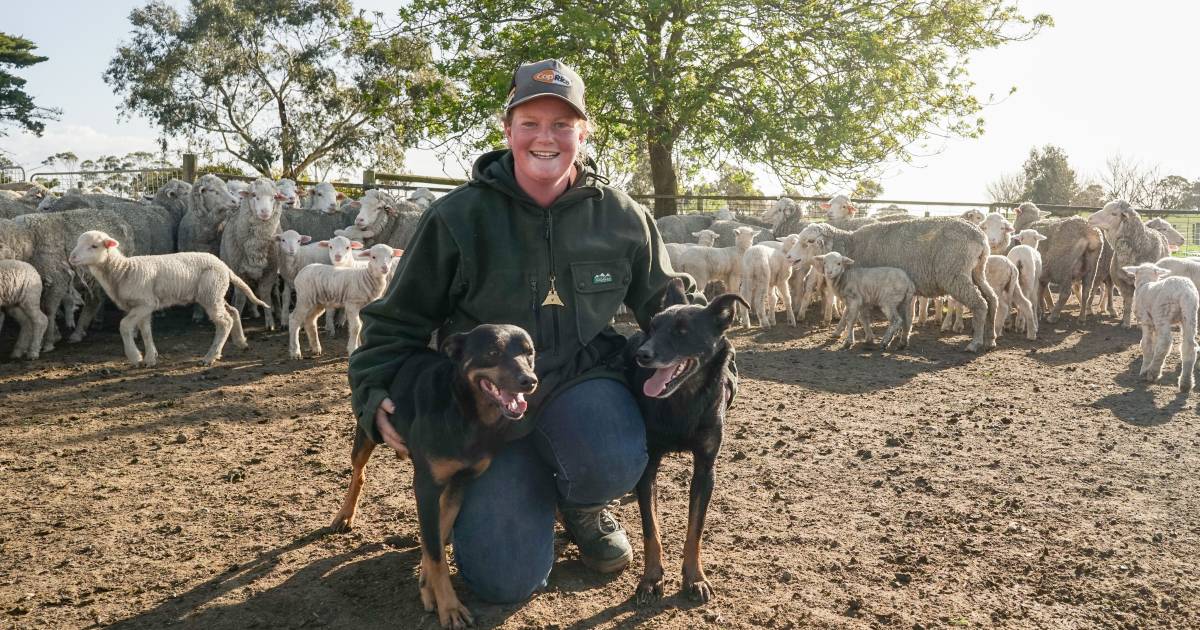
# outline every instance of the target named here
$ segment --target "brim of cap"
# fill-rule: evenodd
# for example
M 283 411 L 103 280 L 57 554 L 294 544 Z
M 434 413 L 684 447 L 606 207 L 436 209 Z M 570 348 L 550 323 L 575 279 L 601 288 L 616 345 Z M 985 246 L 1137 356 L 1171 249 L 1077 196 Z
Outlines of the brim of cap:
M 568 104 L 585 120 L 589 120 L 588 115 L 575 104 L 564 96 L 553 93 L 539 93 L 512 102 L 508 104 L 505 110 L 506 113 L 515 107 L 539 98 L 549 97 L 556 98 Z

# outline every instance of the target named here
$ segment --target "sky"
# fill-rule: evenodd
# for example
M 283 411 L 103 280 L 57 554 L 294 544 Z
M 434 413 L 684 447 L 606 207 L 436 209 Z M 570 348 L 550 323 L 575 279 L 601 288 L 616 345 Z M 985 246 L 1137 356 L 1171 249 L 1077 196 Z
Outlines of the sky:
M 1200 23 L 1200 1 L 1144 0 L 1132 4 L 1110 0 L 1022 0 L 1019 5 L 1028 14 L 1048 12 L 1056 23 L 1032 40 L 974 54 L 968 66 L 977 96 L 986 102 L 993 93 L 996 101 L 981 112 L 987 124 L 982 138 L 935 140 L 914 148 L 920 156 L 909 163 L 882 164 L 879 177 L 887 198 L 956 201 L 987 201 L 986 185 L 1001 174 L 1018 170 L 1032 147 L 1051 143 L 1064 148 L 1081 179 L 1096 178 L 1108 157 L 1117 153 L 1193 180 L 1200 177 L 1200 82 L 1195 79 L 1196 25 Z M 129 31 L 127 15 L 141 0 L 43 0 L 36 11 L 5 12 L 3 31 L 31 39 L 50 60 L 19 72 L 38 105 L 62 108 L 61 121 L 49 123 L 42 138 L 12 130 L 0 140 L 0 149 L 32 173 L 47 155 L 71 149 L 83 159 L 157 148 L 155 129 L 146 120 L 119 118 L 119 100 L 101 78 L 108 61 Z M 465 171 L 458 163 L 444 163 L 431 153 L 409 153 L 408 169 L 417 174 L 461 176 Z M 353 0 L 356 7 L 391 11 L 395 3 L 382 0 Z M 778 194 L 781 183 L 763 175 L 758 186 L 767 194 Z

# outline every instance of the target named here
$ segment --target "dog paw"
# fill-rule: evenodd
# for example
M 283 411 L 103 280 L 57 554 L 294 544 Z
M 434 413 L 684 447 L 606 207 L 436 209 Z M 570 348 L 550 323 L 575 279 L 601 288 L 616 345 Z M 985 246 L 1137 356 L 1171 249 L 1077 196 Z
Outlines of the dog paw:
M 653 603 L 661 599 L 663 595 L 664 585 L 663 579 L 660 577 L 656 579 L 643 577 L 637 588 L 635 596 L 635 601 L 638 606 Z
M 469 609 L 456 599 L 448 606 L 443 607 L 439 605 L 438 610 L 439 621 L 442 627 L 454 630 L 464 630 L 466 627 L 474 625 L 474 621 Z
M 355 516 L 353 513 L 347 515 L 339 512 L 335 517 L 330 526 L 330 530 L 334 533 L 345 533 L 352 530 Z
M 711 585 L 704 579 L 700 579 L 693 583 L 684 585 L 684 589 L 689 599 L 701 603 L 706 603 L 712 599 L 713 593 Z

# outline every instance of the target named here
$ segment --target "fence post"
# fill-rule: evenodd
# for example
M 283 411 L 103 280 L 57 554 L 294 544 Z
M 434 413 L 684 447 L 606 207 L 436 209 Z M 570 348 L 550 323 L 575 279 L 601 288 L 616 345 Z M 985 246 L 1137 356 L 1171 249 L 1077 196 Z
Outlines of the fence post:
M 374 169 L 367 169 L 363 171 L 362 182 L 364 194 L 368 190 L 376 187 L 376 177 Z
M 185 153 L 183 156 L 182 170 L 183 180 L 190 184 L 195 182 L 196 175 L 197 157 L 195 154 L 189 153 Z

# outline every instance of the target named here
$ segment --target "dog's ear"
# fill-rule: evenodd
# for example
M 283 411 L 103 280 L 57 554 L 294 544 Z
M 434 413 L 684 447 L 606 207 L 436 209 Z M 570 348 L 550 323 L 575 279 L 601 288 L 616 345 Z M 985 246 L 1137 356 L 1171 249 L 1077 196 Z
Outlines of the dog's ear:
M 680 278 L 673 278 L 669 283 L 663 296 L 663 300 L 662 305 L 663 309 L 676 305 L 687 304 L 687 298 L 684 289 L 684 281 Z
M 727 293 L 716 297 L 705 309 L 712 314 L 718 325 L 719 329 L 723 332 L 731 326 L 734 320 L 736 313 L 736 305 L 740 303 L 744 308 L 749 309 L 749 304 L 739 295 L 732 293 Z
M 448 356 L 456 362 L 461 362 L 463 354 L 467 333 L 457 333 L 447 337 L 440 345 L 440 351 Z

